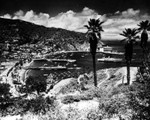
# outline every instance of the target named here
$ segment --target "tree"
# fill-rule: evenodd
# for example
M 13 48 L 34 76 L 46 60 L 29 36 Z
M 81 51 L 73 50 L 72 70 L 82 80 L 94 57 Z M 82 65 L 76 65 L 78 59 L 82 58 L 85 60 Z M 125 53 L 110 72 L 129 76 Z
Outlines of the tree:
M 148 70 L 146 66 L 142 63 L 141 64 L 140 70 L 141 69 L 143 70 L 138 71 L 137 75 L 138 74 L 141 74 L 141 76 L 136 78 L 137 82 L 136 82 L 130 86 L 130 90 L 127 94 L 128 99 L 129 99 L 128 103 L 130 108 L 132 111 L 132 120 L 150 120 L 150 88 L 149 90 L 150 86 L 150 73 L 149 75 L 150 70 Z
M 94 79 L 94 85 L 97 86 L 97 82 L 96 67 L 96 61 L 95 57 L 97 48 L 98 40 L 102 39 L 101 38 L 101 31 L 103 31 L 102 27 L 101 25 L 105 22 L 102 22 L 98 19 L 89 19 L 91 20 L 87 23 L 89 24 L 84 26 L 88 29 L 87 34 L 89 39 L 90 47 L 90 51 L 92 55 L 93 61 L 93 65 Z
M 2 99 L 5 100 L 10 98 L 11 96 L 10 89 L 10 85 L 6 83 L 0 83 L 0 101 L 2 101 Z
M 137 36 L 138 30 L 137 29 L 133 29 L 127 28 L 129 29 L 125 29 L 120 35 L 121 35 L 125 37 L 126 38 L 121 41 L 122 42 L 126 41 L 125 42 L 125 48 L 124 46 L 125 52 L 125 57 L 127 68 L 127 83 L 129 86 L 130 82 L 130 65 L 133 55 L 133 47 L 134 41 L 135 43 L 137 38 L 138 40 L 139 36 Z
M 11 100 L 12 94 L 10 92 L 10 85 L 6 83 L 0 83 L 0 112 L 3 116 L 4 113 L 6 113 L 7 108 L 12 105 L 12 98 Z
M 43 79 L 45 78 L 41 76 L 35 77 L 30 76 L 28 77 L 27 77 L 26 81 L 26 85 L 25 86 L 28 93 L 32 93 L 32 92 L 36 91 L 39 96 L 40 92 L 46 92 L 47 83 L 45 79 Z
M 141 44 L 140 44 L 143 49 L 146 49 L 148 39 L 148 35 L 147 30 L 150 30 L 150 24 L 148 20 L 144 21 L 143 21 L 138 24 L 139 28 L 138 30 L 142 31 L 141 36 Z
M 148 58 L 147 44 L 148 39 L 148 35 L 147 31 L 150 30 L 150 24 L 148 20 L 144 20 L 146 21 L 143 21 L 138 24 L 139 28 L 139 29 L 137 30 L 142 31 L 141 36 L 141 41 L 140 45 L 143 50 L 144 59 L 146 59 L 147 56 Z

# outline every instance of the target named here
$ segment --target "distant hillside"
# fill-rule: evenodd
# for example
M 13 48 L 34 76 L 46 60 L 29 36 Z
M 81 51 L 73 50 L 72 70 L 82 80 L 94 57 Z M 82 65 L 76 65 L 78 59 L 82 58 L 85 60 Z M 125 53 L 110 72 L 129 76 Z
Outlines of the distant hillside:
M 39 43 L 45 43 L 47 42 L 54 43 L 59 46 L 59 45 L 66 46 L 66 44 L 70 44 L 74 46 L 77 43 L 81 44 L 88 38 L 86 38 L 84 33 L 80 33 L 66 30 L 58 28 L 47 28 L 43 26 L 38 25 L 20 20 L 15 20 L 0 18 L 0 43 L 6 43 L 6 41 L 13 44 L 22 45 L 28 43 L 34 43 L 32 44 Z

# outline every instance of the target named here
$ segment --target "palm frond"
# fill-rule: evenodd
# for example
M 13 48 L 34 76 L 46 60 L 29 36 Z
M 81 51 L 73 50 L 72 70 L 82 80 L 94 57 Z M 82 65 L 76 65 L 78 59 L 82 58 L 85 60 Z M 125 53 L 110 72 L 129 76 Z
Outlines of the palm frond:
M 126 38 L 121 41 L 127 41 L 125 42 L 135 40 L 139 38 L 139 36 L 137 36 L 137 32 L 138 33 L 140 32 L 136 29 L 126 28 L 125 29 L 122 33 L 119 34 L 125 37 Z
M 88 25 L 84 25 L 84 28 L 85 26 L 88 30 L 89 31 L 96 32 L 94 33 L 99 33 L 101 31 L 105 31 L 101 28 L 103 27 L 101 26 L 104 22 L 103 21 L 101 22 L 99 18 L 97 19 L 91 19 L 88 21 Z
M 119 34 L 123 36 L 126 37 L 126 35 L 122 33 Z
M 138 25 L 140 30 L 147 29 L 149 29 L 150 25 L 149 21 L 147 20 L 143 21 L 141 21 Z
M 138 36 L 133 37 L 136 39 L 140 39 L 140 37 Z
M 119 42 L 124 42 L 128 39 L 124 38 L 126 39 L 123 39 Z
M 88 25 L 84 25 L 84 27 L 87 27 L 85 28 L 90 29 L 90 27 Z

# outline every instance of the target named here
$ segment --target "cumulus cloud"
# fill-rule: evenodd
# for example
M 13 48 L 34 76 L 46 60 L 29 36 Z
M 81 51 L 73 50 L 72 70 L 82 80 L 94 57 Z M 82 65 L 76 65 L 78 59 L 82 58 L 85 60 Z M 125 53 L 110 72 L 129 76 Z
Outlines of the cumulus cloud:
M 12 18 L 13 19 L 19 19 L 30 22 L 40 25 L 44 25 L 44 26 L 48 27 L 47 24 L 48 26 L 48 22 L 50 18 L 49 14 L 43 13 L 36 14 L 33 10 L 28 11 L 25 13 L 21 10 L 20 10 L 16 12 Z
M 122 14 L 122 16 L 126 18 L 131 17 L 133 17 L 139 15 L 140 11 L 141 10 L 134 10 L 131 8 L 126 11 L 123 11 Z
M 101 18 L 99 17 L 104 18 L 102 17 L 104 16 L 100 15 L 93 10 L 89 9 L 90 8 L 85 7 L 82 11 L 78 13 L 70 10 L 70 11 L 65 12 L 67 13 L 61 13 L 56 16 L 49 19 L 50 23 L 49 21 L 48 27 L 57 27 L 66 29 L 71 30 L 83 32 L 86 31 L 83 27 L 83 25 L 87 24 L 88 20 L 91 18 Z
M 141 21 L 143 20 L 150 19 L 150 16 L 149 15 L 145 13 L 146 14 L 141 14 L 140 10 L 135 10 L 131 8 L 130 8 L 125 11 L 119 12 L 121 11 L 117 11 L 112 15 L 107 17 L 107 21 L 104 23 L 104 27 L 106 32 L 105 31 L 104 35 L 107 40 L 108 38 L 107 36 L 113 36 L 109 38 L 110 39 L 120 39 L 123 37 L 119 36 L 119 32 L 120 34 L 122 30 L 123 31 L 126 28 L 138 28 L 137 24 Z
M 28 11 L 25 13 L 21 10 L 18 11 L 12 16 L 8 14 L 7 14 L 3 16 L 0 16 L 4 18 L 19 19 L 30 22 L 37 24 L 46 26 L 47 27 L 54 27 L 63 28 L 69 30 L 77 31 L 81 32 L 85 32 L 86 31 L 84 27 L 83 29 L 83 25 L 87 24 L 88 20 L 91 18 L 104 18 L 103 16 L 98 14 L 98 13 L 91 9 L 87 7 L 86 7 L 80 12 L 75 12 L 71 10 L 68 11 L 63 13 L 64 12 L 60 13 L 54 17 L 50 17 L 50 15 L 46 13 L 40 13 L 38 14 L 36 13 L 32 10 Z
M 0 17 L 4 18 L 11 19 L 11 15 L 9 14 L 4 14 L 6 15 Z
M 52 17 L 47 13 L 38 13 L 38 14 L 32 10 L 25 12 L 21 10 L 18 11 L 13 14 L 15 15 L 6 14 L 3 16 L 0 17 L 11 19 L 19 19 L 30 22 L 40 25 L 43 25 L 47 27 L 54 27 L 61 28 L 74 31 L 82 32 L 86 32 L 87 30 L 83 26 L 87 24 L 89 19 L 92 18 L 99 18 L 103 21 L 105 21 L 105 23 L 103 25 L 104 32 L 102 34 L 103 39 L 118 39 L 120 38 L 119 33 L 125 28 L 135 28 L 139 22 L 146 19 L 150 19 L 150 16 L 147 14 L 141 14 L 140 10 L 135 10 L 131 8 L 130 8 L 125 11 L 116 11 L 114 14 L 110 15 L 104 14 L 106 15 L 101 15 L 99 14 L 94 10 L 87 7 L 84 7 L 82 11 L 78 12 L 73 12 L 75 11 L 69 10 L 70 11 L 60 13 L 54 17 Z

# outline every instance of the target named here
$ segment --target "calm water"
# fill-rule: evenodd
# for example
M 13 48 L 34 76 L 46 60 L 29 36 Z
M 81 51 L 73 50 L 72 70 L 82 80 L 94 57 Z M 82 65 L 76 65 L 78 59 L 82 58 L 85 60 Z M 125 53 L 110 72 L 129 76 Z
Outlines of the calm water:
M 30 66 L 31 67 L 48 67 L 61 66 L 65 66 L 68 68 L 74 68 L 71 70 L 34 70 L 29 70 L 28 75 L 35 76 L 33 77 L 39 76 L 41 75 L 46 77 L 48 74 L 52 74 L 54 77 L 54 79 L 60 80 L 66 78 L 72 77 L 76 77 L 80 74 L 85 73 L 83 72 L 88 72 L 92 71 L 92 58 L 90 53 L 88 52 L 69 52 L 65 53 L 60 53 L 53 55 L 47 55 L 45 60 L 34 60 Z M 113 63 L 99 62 L 97 61 L 97 70 L 101 69 L 110 68 L 121 67 L 125 66 L 125 64 L 117 63 Z M 107 41 L 106 44 L 107 44 L 112 47 L 113 47 L 113 51 L 124 52 L 124 47 L 122 43 L 120 46 L 120 42 L 116 41 L 117 42 Z M 142 59 L 142 52 L 141 48 L 137 45 L 135 46 L 134 47 L 134 54 L 133 58 L 138 61 Z M 113 55 L 105 54 L 105 55 L 101 53 L 97 53 L 96 56 L 97 60 L 99 58 L 106 57 L 120 58 L 124 58 L 124 56 L 122 55 Z M 77 61 L 73 63 L 65 62 L 56 62 L 48 61 L 48 59 L 70 59 L 75 60 Z M 139 63 L 135 63 L 131 65 L 134 66 L 139 66 Z M 81 69 L 76 69 L 76 67 L 81 67 Z

